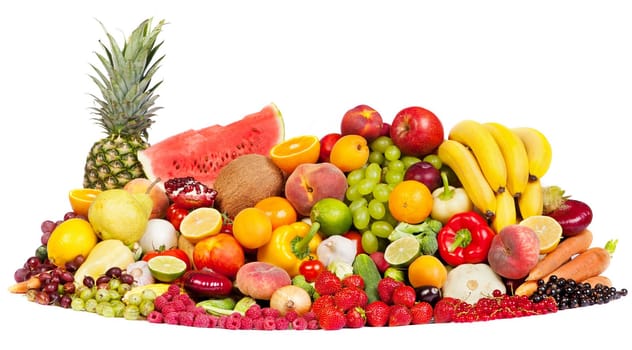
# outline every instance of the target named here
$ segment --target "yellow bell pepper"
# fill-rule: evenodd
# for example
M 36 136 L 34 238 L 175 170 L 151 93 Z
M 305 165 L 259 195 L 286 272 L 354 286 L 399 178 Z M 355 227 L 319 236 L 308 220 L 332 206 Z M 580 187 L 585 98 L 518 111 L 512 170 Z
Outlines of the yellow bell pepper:
M 320 227 L 320 223 L 314 223 L 311 225 L 301 221 L 277 227 L 273 232 L 269 242 L 257 250 L 257 260 L 270 263 L 286 270 L 291 277 L 298 275 L 300 264 L 305 260 L 312 258 L 317 258 L 316 250 L 322 239 L 318 231 Z

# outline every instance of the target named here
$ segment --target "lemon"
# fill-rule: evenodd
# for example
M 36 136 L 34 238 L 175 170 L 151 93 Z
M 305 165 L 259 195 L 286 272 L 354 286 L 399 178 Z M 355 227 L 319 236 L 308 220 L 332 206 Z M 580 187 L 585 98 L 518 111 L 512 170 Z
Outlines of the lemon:
M 148 267 L 153 277 L 157 280 L 163 282 L 170 282 L 174 281 L 180 277 L 185 273 L 187 267 L 186 263 L 177 257 L 166 255 L 159 255 L 148 260 Z
M 563 231 L 562 227 L 557 220 L 552 217 L 545 215 L 534 215 L 526 218 L 519 222 L 520 225 L 529 227 L 535 231 L 540 243 L 540 254 L 545 254 L 554 250 L 561 240 Z
M 180 227 L 180 233 L 191 242 L 195 243 L 203 239 L 216 234 L 220 232 L 223 222 L 222 214 L 217 209 L 210 207 L 201 207 L 193 210 L 186 215 L 181 222 Z
M 47 244 L 48 256 L 49 260 L 57 266 L 64 266 L 66 262 L 72 261 L 76 256 L 80 255 L 87 257 L 90 252 L 97 243 L 98 238 L 91 224 L 86 220 L 79 218 L 73 218 L 65 221 L 58 225 L 52 232 Z
M 411 236 L 405 236 L 395 240 L 387 245 L 384 252 L 384 259 L 392 266 L 406 266 L 409 264 L 420 255 L 420 245 L 417 239 Z

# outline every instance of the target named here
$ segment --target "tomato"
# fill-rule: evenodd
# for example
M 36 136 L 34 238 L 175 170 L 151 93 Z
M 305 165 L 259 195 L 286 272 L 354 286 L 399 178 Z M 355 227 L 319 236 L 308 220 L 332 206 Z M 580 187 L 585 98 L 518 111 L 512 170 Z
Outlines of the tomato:
M 180 207 L 175 204 L 171 204 L 168 208 L 166 213 L 166 217 L 173 225 L 179 232 L 180 228 L 180 224 L 185 216 L 190 212 L 188 210 Z
M 152 258 L 158 256 L 172 256 L 178 258 L 186 263 L 187 267 L 187 271 L 191 269 L 191 262 L 189 257 L 185 251 L 181 249 L 177 248 L 173 248 L 169 249 L 160 251 L 158 250 L 145 253 L 142 258 L 143 261 L 148 261 Z
M 311 257 L 308 259 L 303 261 L 300 265 L 299 269 L 299 273 L 304 276 L 306 281 L 310 282 L 314 282 L 318 276 L 322 271 L 326 269 L 323 263 L 319 260 Z
M 357 231 L 351 230 L 342 235 L 344 236 L 344 237 L 356 242 L 357 249 L 356 254 L 364 253 L 361 240 L 362 240 L 362 234 Z

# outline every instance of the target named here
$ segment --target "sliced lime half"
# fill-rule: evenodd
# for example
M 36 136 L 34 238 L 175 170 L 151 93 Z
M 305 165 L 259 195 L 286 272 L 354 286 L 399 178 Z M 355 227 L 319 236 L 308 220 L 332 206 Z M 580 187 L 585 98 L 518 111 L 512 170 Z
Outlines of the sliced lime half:
M 388 244 L 384 252 L 384 258 L 391 266 L 406 266 L 412 262 L 420 253 L 420 245 L 417 239 L 411 236 L 404 236 Z
M 187 266 L 185 262 L 178 258 L 171 256 L 163 255 L 165 256 L 158 256 L 151 258 L 148 262 L 148 266 L 151 273 L 154 278 L 159 281 L 164 282 L 170 282 L 174 281 L 180 277 L 185 273 Z

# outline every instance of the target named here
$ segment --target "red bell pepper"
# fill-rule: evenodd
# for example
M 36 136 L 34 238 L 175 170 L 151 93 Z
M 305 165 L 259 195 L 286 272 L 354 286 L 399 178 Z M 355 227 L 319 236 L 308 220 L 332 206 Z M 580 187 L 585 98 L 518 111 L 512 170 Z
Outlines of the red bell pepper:
M 490 227 L 487 221 L 479 214 L 473 211 L 467 211 L 453 215 L 446 223 L 437 235 L 438 246 L 438 250 L 441 257 L 446 263 L 453 266 L 457 266 L 464 263 L 481 263 L 486 261 L 490 246 L 495 233 Z

